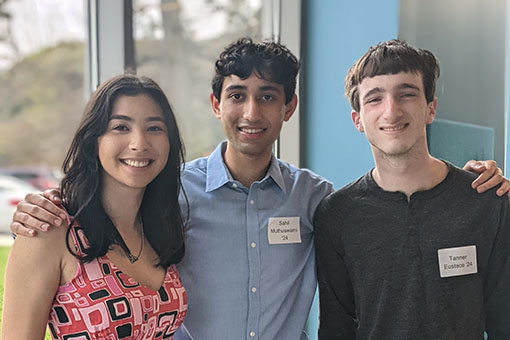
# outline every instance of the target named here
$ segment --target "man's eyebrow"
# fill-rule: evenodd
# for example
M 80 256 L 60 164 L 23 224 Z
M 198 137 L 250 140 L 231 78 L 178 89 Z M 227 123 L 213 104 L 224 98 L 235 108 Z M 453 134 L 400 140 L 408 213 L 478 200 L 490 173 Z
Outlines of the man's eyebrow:
M 372 95 L 376 93 L 380 93 L 384 91 L 382 89 L 378 87 L 375 87 L 373 88 L 367 92 L 368 93 L 363 94 L 362 98 L 365 98 Z
M 279 87 L 268 85 L 260 87 L 260 91 L 272 91 L 280 93 L 281 91 Z
M 401 83 L 394 87 L 398 90 L 407 89 L 411 89 L 415 90 L 420 91 L 422 90 L 417 86 L 413 84 L 409 83 Z M 374 94 L 384 92 L 384 90 L 382 88 L 378 87 L 374 87 L 364 94 L 363 94 L 362 98 L 365 98 Z
M 397 84 L 396 89 L 413 89 L 418 91 L 422 90 L 419 87 L 413 84 L 407 83 L 402 83 L 398 85 Z
M 246 86 L 243 85 L 231 84 L 232 85 L 228 85 L 224 90 L 225 91 L 242 90 L 246 90 Z

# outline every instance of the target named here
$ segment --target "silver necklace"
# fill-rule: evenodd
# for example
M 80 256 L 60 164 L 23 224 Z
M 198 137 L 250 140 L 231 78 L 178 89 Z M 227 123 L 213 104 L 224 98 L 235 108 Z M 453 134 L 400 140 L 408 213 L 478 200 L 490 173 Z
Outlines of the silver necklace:
M 141 217 L 142 216 L 140 216 L 141 236 L 141 243 L 139 252 L 137 256 L 135 256 L 131 253 L 129 249 L 126 244 L 125 252 L 125 256 L 126 255 L 130 263 L 132 264 L 139 260 L 140 257 L 143 251 L 144 245 L 144 232 L 143 221 Z

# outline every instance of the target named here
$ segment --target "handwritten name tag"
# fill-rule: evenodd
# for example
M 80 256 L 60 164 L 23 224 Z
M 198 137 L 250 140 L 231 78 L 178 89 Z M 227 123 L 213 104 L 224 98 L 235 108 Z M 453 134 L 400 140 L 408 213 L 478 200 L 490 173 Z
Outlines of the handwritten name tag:
M 476 246 L 474 245 L 461 247 L 438 249 L 438 259 L 441 278 L 447 277 L 458 276 L 477 273 L 477 269 Z
M 268 238 L 269 244 L 284 244 L 301 243 L 300 222 L 300 217 L 279 217 L 277 218 L 269 218 L 268 227 Z

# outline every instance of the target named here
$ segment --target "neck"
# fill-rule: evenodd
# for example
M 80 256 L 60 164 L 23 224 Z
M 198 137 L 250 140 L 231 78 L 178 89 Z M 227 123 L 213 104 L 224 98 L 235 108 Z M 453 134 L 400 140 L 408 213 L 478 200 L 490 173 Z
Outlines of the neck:
M 233 178 L 237 180 L 245 186 L 249 188 L 253 182 L 263 179 L 267 172 L 271 159 L 271 150 L 270 150 L 262 155 L 249 155 L 236 152 L 230 146 L 227 141 L 227 146 L 223 155 L 223 159 Z
M 106 212 L 118 230 L 129 228 L 137 228 L 137 218 L 143 197 L 144 191 L 143 189 L 122 188 L 117 188 L 114 190 L 109 189 L 107 184 L 103 184 L 102 203 Z
M 374 158 L 376 166 L 372 173 L 375 182 L 383 189 L 387 191 L 397 191 L 405 193 L 408 198 L 415 192 L 428 190 L 434 187 L 446 178 L 448 171 L 446 164 L 427 153 L 421 157 L 405 155 L 406 156 L 392 157 L 377 155 L 374 151 Z

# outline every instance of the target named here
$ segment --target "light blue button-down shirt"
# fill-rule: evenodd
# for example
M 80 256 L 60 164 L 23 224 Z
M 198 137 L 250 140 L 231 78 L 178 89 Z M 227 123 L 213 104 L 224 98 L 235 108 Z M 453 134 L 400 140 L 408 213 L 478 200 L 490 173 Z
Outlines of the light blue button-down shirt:
M 183 213 L 186 219 L 186 254 L 178 268 L 188 295 L 188 315 L 173 339 L 220 340 L 260 339 L 265 340 L 294 340 L 307 339 L 303 331 L 316 288 L 315 261 L 312 219 L 317 205 L 332 189 L 331 183 L 307 170 L 296 168 L 273 157 L 267 175 L 260 181 L 254 182 L 249 189 L 233 179 L 222 159 L 222 152 L 226 144 L 222 142 L 208 158 L 201 158 L 188 163 L 182 174 L 182 181 L 189 203 L 189 210 L 183 205 Z M 270 244 L 268 240 L 268 220 L 273 217 L 300 217 L 301 243 L 287 244 Z

